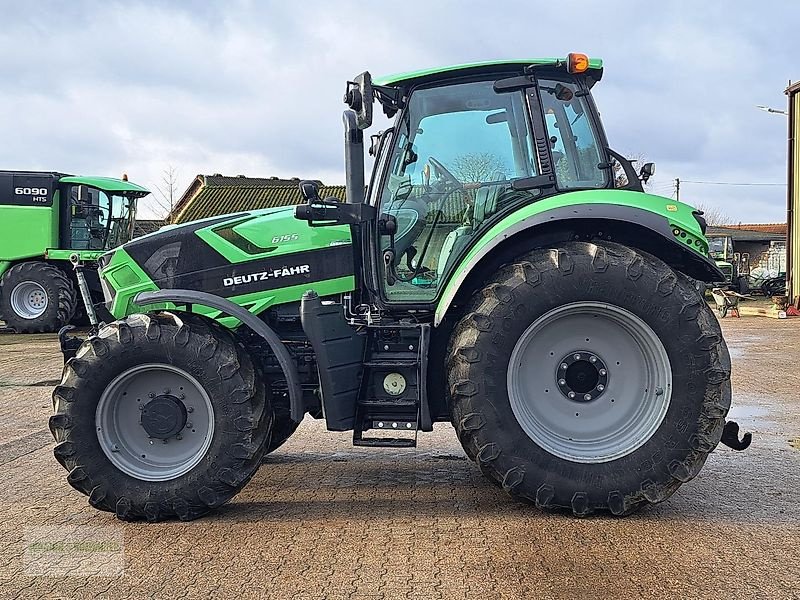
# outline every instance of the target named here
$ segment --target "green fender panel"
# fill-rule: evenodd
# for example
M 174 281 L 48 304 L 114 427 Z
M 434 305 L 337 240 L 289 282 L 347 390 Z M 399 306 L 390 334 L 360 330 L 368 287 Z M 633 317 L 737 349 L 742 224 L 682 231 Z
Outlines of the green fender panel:
M 445 287 L 436 308 L 434 325 L 440 323 L 461 286 L 474 267 L 498 245 L 513 236 L 549 222 L 573 219 L 610 219 L 645 226 L 664 238 L 666 243 L 679 244 L 697 265 L 698 274 L 705 274 L 709 280 L 719 276 L 718 269 L 708 257 L 708 243 L 694 214 L 695 209 L 689 205 L 659 196 L 634 191 L 601 189 L 597 190 L 586 190 L 560 194 L 522 207 L 502 219 L 484 232 L 459 263 Z

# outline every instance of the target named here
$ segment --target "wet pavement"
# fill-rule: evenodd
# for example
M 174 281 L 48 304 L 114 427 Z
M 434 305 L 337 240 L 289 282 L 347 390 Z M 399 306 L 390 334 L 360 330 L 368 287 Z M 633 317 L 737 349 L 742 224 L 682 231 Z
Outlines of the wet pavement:
M 61 373 L 55 336 L 0 335 L 0 581 L 0 598 L 230 598 L 671 598 L 800 598 L 800 369 L 793 361 L 800 353 L 800 319 L 727 318 L 722 321 L 734 363 L 734 418 L 755 435 L 752 447 L 742 454 L 720 447 L 710 457 L 702 473 L 664 503 L 623 519 L 600 517 L 578 519 L 517 504 L 485 480 L 464 455 L 449 425 L 438 425 L 432 434 L 421 434 L 417 450 L 353 449 L 348 434 L 327 433 L 321 423 L 307 420 L 287 444 L 272 456 L 240 495 L 212 516 L 190 523 L 128 524 L 95 510 L 65 482 L 65 473 L 52 457 L 52 441 L 46 428 L 52 383 Z

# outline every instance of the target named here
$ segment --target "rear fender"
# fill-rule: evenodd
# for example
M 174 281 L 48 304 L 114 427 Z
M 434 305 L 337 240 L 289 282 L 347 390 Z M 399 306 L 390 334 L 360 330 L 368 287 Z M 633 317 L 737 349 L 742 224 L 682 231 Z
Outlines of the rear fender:
M 528 205 L 505 217 L 488 230 L 474 243 L 455 269 L 436 308 L 434 325 L 439 325 L 459 292 L 474 284 L 466 283 L 499 253 L 512 258 L 539 246 L 537 242 L 559 240 L 559 234 L 572 236 L 561 240 L 572 239 L 578 234 L 617 241 L 648 252 L 660 258 L 672 267 L 698 280 L 709 282 L 725 279 L 716 264 L 707 257 L 708 248 L 707 241 L 691 206 L 657 196 L 621 190 L 595 190 L 569 193 Z

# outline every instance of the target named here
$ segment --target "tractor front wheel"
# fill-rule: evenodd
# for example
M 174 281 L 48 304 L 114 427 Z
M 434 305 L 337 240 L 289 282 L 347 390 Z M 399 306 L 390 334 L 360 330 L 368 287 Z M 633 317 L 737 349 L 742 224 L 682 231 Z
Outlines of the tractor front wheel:
M 448 379 L 452 416 L 461 442 L 488 477 L 514 496 L 532 501 L 541 507 L 567 509 L 580 516 L 600 510 L 623 516 L 649 503 L 661 502 L 697 474 L 720 439 L 730 402 L 730 360 L 717 320 L 690 281 L 653 256 L 610 242 L 585 243 L 573 242 L 553 250 L 536 250 L 504 268 L 475 298 L 468 313 L 454 329 L 449 350 Z
M 65 365 L 62 380 L 53 393 L 55 414 L 50 418 L 50 428 L 56 440 L 55 457 L 69 472 L 67 482 L 86 495 L 95 508 L 116 513 L 118 519 L 158 521 L 175 517 L 185 521 L 196 518 L 228 501 L 243 487 L 259 467 L 272 426 L 272 412 L 267 400 L 263 378 L 244 348 L 229 331 L 212 322 L 191 315 L 166 313 L 134 315 L 106 326 L 89 338 Z

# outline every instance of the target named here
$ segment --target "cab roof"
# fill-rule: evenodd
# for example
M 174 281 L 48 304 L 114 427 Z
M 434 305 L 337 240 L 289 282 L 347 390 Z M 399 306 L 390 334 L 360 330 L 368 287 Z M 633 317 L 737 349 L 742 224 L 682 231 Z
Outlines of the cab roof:
M 97 188 L 106 192 L 126 192 L 131 195 L 143 196 L 151 193 L 146 188 L 122 179 L 108 177 L 86 176 L 68 176 L 60 178 L 60 182 L 84 185 Z
M 515 71 L 520 71 L 526 66 L 551 66 L 556 67 L 567 64 L 567 57 L 562 58 L 534 58 L 475 62 L 421 70 L 376 77 L 372 80 L 375 85 L 384 86 L 394 86 L 405 85 L 425 79 L 434 79 L 440 75 L 460 74 L 458 75 L 478 74 L 482 72 Z M 602 74 L 603 62 L 598 58 L 591 58 L 589 62 L 589 68 L 587 72 L 593 75 L 598 80 Z

